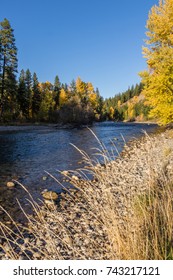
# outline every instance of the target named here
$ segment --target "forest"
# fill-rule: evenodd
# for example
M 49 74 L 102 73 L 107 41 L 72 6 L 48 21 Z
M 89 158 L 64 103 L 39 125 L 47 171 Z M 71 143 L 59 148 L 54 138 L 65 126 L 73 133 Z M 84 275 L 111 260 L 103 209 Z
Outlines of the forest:
M 141 120 L 147 115 L 147 110 L 142 100 L 138 104 L 138 97 L 141 93 L 142 85 L 133 86 L 125 92 L 115 95 L 115 97 L 104 100 L 100 95 L 98 87 L 96 90 L 91 82 L 84 82 L 79 76 L 75 81 L 74 78 L 69 85 L 61 83 L 58 75 L 57 74 L 54 80 L 54 84 L 48 81 L 42 82 L 38 81 L 37 73 L 33 73 L 28 69 L 22 69 L 18 75 L 18 68 L 17 49 L 15 42 L 14 31 L 7 18 L 0 23 L 0 34 L 0 118 L 1 123 L 18 122 L 49 122 L 62 123 L 89 124 L 94 121 L 113 120 L 119 121 L 126 120 L 135 120 L 139 115 Z
M 98 88 L 94 88 L 93 83 L 84 81 L 79 77 L 68 85 L 61 82 L 57 74 L 54 80 L 54 84 L 48 81 L 40 82 L 36 73 L 31 73 L 30 69 L 22 70 L 18 74 L 18 69 L 17 48 L 15 42 L 14 31 L 10 24 L 9 20 L 5 18 L 0 24 L 0 123 L 19 122 L 45 122 L 66 123 L 89 124 L 95 121 L 113 120 L 114 121 L 142 121 L 151 120 L 163 125 L 173 122 L 173 47 L 172 25 L 173 13 L 172 1 L 167 1 L 165 4 L 161 1 L 160 5 L 152 8 L 147 23 L 147 34 L 148 40 L 145 41 L 146 45 L 143 49 L 143 53 L 146 60 L 148 69 L 140 72 L 141 82 L 128 88 L 125 92 L 119 93 L 113 97 L 104 99 L 100 94 Z
M 0 32 L 0 121 L 3 123 L 15 121 L 24 122 L 37 122 L 35 121 L 44 122 L 80 123 L 85 124 L 91 123 L 94 120 L 100 120 L 103 106 L 103 98 L 99 95 L 99 90 L 94 88 L 91 82 L 83 82 L 80 77 L 72 81 L 70 85 L 64 84 L 60 82 L 58 75 L 55 77 L 54 84 L 48 81 L 43 82 L 39 82 L 36 72 L 32 74 L 29 69 L 23 70 L 22 68 L 17 79 L 18 70 L 17 48 L 15 44 L 14 30 L 12 28 L 8 20 L 4 19 L 0 24 L 1 27 Z
M 144 95 L 142 93 L 143 87 L 143 83 L 138 83 L 140 84 L 133 85 L 130 87 L 124 92 L 117 94 L 113 97 L 111 98 L 105 99 L 104 104 L 105 105 L 107 118 L 110 120 L 121 121 L 127 121 L 131 122 L 133 121 L 137 121 L 141 122 L 149 120 L 149 116 L 150 106 L 147 105 L 146 102 Z

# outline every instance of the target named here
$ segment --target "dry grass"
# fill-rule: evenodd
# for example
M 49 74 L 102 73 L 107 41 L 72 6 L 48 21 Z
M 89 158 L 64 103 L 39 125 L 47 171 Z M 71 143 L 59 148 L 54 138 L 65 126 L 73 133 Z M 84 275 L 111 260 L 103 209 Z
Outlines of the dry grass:
M 41 207 L 34 202 L 30 194 L 30 202 L 34 208 L 35 216 L 29 216 L 25 213 L 28 220 L 28 224 L 25 228 L 21 228 L 13 221 L 16 229 L 12 231 L 1 223 L 1 229 L 7 242 L 2 247 L 8 259 L 18 259 L 22 258 L 33 259 L 173 259 L 173 144 L 172 133 L 168 131 L 156 136 L 150 137 L 147 134 L 144 139 L 140 141 L 135 141 L 130 147 L 126 146 L 124 152 L 114 161 L 110 161 L 114 155 L 109 155 L 104 146 L 99 141 L 100 147 L 96 152 L 95 159 L 91 160 L 84 151 L 80 151 L 88 166 L 87 171 L 89 170 L 94 176 L 93 180 L 87 180 L 85 170 L 80 170 L 74 173 L 83 179 L 77 180 L 72 179 L 72 172 L 65 177 L 70 180 L 75 189 L 67 190 L 62 196 L 59 206 L 54 205 L 50 206 L 44 205 Z M 101 154 L 105 164 L 96 166 L 97 158 Z
M 140 198 L 137 199 L 135 211 L 136 217 L 135 217 L 138 221 L 138 230 L 136 236 L 137 241 L 139 245 L 140 251 L 142 253 L 137 252 L 137 257 L 141 259 L 173 259 L 173 187 L 172 183 L 167 183 L 163 185 L 156 184 L 153 188 Z

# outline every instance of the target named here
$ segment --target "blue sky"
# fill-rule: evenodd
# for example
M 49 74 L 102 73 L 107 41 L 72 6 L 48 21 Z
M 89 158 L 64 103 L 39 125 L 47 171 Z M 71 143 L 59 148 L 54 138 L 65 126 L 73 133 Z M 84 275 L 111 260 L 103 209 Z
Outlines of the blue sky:
M 142 56 L 142 46 L 144 43 L 146 28 L 145 27 L 148 16 L 148 12 L 153 5 L 158 4 L 158 0 L 48 0 L 32 0 L 28 1 L 22 0 L 8 0 L 1 1 L 0 14 L 0 22 L 6 17 L 10 22 L 13 29 L 16 40 L 16 45 L 18 49 L 18 70 L 29 68 L 32 73 L 36 71 L 39 81 L 43 82 L 48 80 L 53 83 L 56 75 L 58 75 L 62 83 L 68 83 L 80 76 L 84 81 L 93 83 L 94 87 L 98 87 L 101 94 L 104 98 L 113 96 L 117 93 L 125 90 L 130 86 L 140 81 L 138 72 L 146 68 L 145 60 Z

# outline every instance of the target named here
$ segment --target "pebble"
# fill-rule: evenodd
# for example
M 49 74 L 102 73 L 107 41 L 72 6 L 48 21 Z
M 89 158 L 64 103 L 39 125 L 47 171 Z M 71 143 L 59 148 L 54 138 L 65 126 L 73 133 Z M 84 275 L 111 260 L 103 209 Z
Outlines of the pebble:
M 45 191 L 47 192 L 43 192 L 42 195 L 44 199 L 49 200 L 57 200 L 58 196 L 59 195 L 55 192 L 51 191 Z
M 11 188 L 15 187 L 15 184 L 12 182 L 7 182 L 6 186 L 7 184 L 7 187 Z
M 60 173 L 65 176 L 69 175 L 69 172 L 65 170 Z
M 76 176 L 74 174 L 71 178 L 73 179 L 71 180 L 75 180 L 78 181 L 80 179 Z

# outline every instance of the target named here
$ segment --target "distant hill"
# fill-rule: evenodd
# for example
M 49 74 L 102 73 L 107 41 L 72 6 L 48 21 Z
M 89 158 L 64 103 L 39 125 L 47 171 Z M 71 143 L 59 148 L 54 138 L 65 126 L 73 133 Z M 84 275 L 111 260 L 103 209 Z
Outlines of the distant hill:
M 134 86 L 133 86 L 124 92 L 118 94 L 111 98 L 106 99 L 104 102 L 105 110 L 107 115 L 107 119 L 118 121 L 144 121 L 148 120 L 148 114 L 150 110 L 150 108 L 146 103 L 145 96 L 142 94 L 143 86 L 141 83 Z

